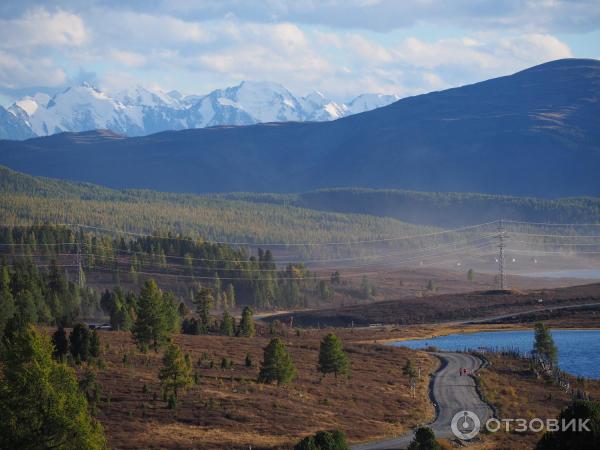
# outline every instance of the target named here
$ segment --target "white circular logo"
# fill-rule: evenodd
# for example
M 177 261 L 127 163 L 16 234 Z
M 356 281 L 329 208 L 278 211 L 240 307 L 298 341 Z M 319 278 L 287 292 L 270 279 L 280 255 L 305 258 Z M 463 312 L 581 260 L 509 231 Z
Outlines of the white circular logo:
M 463 440 L 469 440 L 475 437 L 479 432 L 481 424 L 480 420 L 476 414 L 471 411 L 464 410 L 455 414 L 451 422 L 451 430 L 456 437 Z

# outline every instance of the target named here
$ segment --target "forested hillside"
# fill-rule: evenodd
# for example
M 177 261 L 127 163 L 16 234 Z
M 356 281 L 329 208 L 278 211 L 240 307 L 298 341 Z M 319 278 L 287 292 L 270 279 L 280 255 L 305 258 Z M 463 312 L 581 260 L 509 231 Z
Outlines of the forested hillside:
M 261 194 L 245 193 L 223 194 L 221 198 L 294 206 L 322 211 L 363 214 L 394 218 L 414 224 L 424 224 L 445 227 L 458 227 L 501 219 L 554 223 L 600 223 L 600 197 L 579 197 L 555 199 L 503 196 L 474 193 L 436 193 L 383 189 L 336 188 L 320 190 L 299 194 Z
M 141 233 L 172 232 L 213 241 L 255 244 L 313 242 L 318 243 L 375 240 L 401 236 L 408 236 L 435 231 L 434 228 L 408 224 L 395 219 L 355 214 L 328 213 L 290 205 L 258 203 L 219 197 L 164 193 L 141 190 L 114 190 L 83 183 L 76 183 L 30 176 L 0 167 L 0 188 L 4 194 L 0 200 L 0 222 L 6 225 L 38 223 L 81 224 Z M 316 257 L 355 254 L 373 249 L 362 246 L 283 246 L 278 248 L 280 253 Z M 420 241 L 380 242 L 380 246 L 399 248 L 403 246 L 418 245 Z
M 300 263 L 276 264 L 273 251 L 260 249 L 252 256 L 246 248 L 235 248 L 225 244 L 209 243 L 200 238 L 195 239 L 177 234 L 131 237 L 101 234 L 51 225 L 0 227 L 0 255 L 6 284 L 19 294 L 19 304 L 26 304 L 36 322 L 47 324 L 62 323 L 71 324 L 80 317 L 95 317 L 109 311 L 101 304 L 99 292 L 117 287 L 124 293 L 128 290 L 137 291 L 148 279 L 156 279 L 160 287 L 167 289 L 173 294 L 173 300 L 190 307 L 200 289 L 210 289 L 212 307 L 218 310 L 229 310 L 249 305 L 259 310 L 274 308 L 292 308 L 333 302 L 336 280 L 326 276 L 318 277 Z

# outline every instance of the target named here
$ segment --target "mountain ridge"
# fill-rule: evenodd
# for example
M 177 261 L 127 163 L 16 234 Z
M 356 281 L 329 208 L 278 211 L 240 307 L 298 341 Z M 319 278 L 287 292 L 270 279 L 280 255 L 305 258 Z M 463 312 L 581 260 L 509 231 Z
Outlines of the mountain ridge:
M 304 97 L 297 97 L 280 84 L 269 82 L 242 81 L 239 85 L 215 90 L 204 96 L 194 95 L 185 96 L 176 91 L 166 92 L 148 89 L 138 86 L 111 94 L 103 91 L 87 83 L 69 87 L 51 97 L 40 93 L 22 98 L 6 109 L 13 117 L 0 116 L 0 139 L 21 139 L 25 136 L 46 136 L 66 131 L 80 132 L 95 129 L 107 129 L 130 136 L 141 136 L 167 130 L 175 130 L 223 125 L 244 125 L 276 121 L 327 121 L 375 108 L 397 100 L 396 96 L 377 94 L 360 94 L 347 104 L 334 102 L 322 94 L 312 93 Z
M 162 132 L 154 135 L 124 139 L 101 140 L 85 146 L 64 142 L 59 151 L 47 151 L 65 137 L 32 139 L 26 142 L 3 141 L 0 145 L 0 163 L 31 174 L 93 182 L 116 188 L 146 188 L 167 191 L 194 193 L 244 191 L 269 192 L 296 192 L 341 186 L 401 189 L 435 192 L 475 192 L 521 196 L 558 197 L 600 194 L 597 174 L 600 168 L 600 61 L 570 59 L 551 62 L 510 75 L 462 87 L 406 98 L 381 108 L 329 122 L 289 122 Z

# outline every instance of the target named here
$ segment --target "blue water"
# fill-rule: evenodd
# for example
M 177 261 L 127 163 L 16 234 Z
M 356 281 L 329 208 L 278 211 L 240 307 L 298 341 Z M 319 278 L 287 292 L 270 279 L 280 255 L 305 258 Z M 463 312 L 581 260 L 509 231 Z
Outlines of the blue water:
M 572 374 L 586 377 L 600 379 L 600 330 L 553 330 L 552 335 L 559 352 L 559 366 L 562 370 Z M 533 347 L 533 331 L 502 331 L 498 332 L 487 332 L 456 334 L 428 339 L 411 340 L 394 342 L 390 345 L 405 346 L 412 349 L 419 349 L 432 345 L 442 350 L 455 351 L 480 348 L 505 349 L 517 349 L 523 352 L 530 352 Z

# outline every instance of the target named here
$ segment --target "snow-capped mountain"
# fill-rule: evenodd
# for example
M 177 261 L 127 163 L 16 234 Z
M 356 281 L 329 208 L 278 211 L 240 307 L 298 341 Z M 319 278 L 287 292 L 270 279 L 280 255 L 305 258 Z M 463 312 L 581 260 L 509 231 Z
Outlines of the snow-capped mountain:
M 207 95 L 185 95 L 177 91 L 164 92 L 138 86 L 111 94 L 86 84 L 71 87 L 50 97 L 46 94 L 37 94 L 25 97 L 14 103 L 8 110 L 10 117 L 0 114 L 0 138 L 11 139 L 21 139 L 33 136 L 43 136 L 66 131 L 76 132 L 97 129 L 106 129 L 129 136 L 147 135 L 161 131 L 227 125 L 245 125 L 268 122 L 307 121 L 326 121 L 384 106 L 399 99 L 395 96 L 375 94 L 362 94 L 346 104 L 334 102 L 321 93 L 315 91 L 304 97 L 297 97 L 279 83 L 245 81 L 236 86 L 213 91 Z
M 395 95 L 375 94 L 362 94 L 353 99 L 348 105 L 348 115 L 355 114 L 371 110 L 385 106 L 399 100 L 401 98 Z

